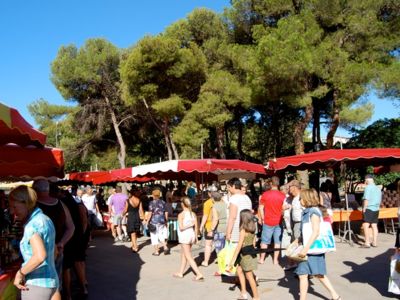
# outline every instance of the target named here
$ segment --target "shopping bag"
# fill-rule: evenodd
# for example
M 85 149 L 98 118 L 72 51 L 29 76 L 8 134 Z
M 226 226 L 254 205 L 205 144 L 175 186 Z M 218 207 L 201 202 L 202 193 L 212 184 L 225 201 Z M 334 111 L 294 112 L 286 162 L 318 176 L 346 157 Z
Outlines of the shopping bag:
M 303 257 L 298 256 L 303 249 L 303 245 L 299 245 L 297 241 L 298 240 L 296 240 L 289 245 L 286 250 L 286 256 L 292 260 L 299 262 L 308 260 L 307 259 L 307 256 Z
M 310 248 L 306 254 L 321 254 L 329 252 L 336 251 L 336 247 L 334 235 L 332 229 L 331 223 L 325 221 L 321 218 L 319 235 Z M 312 234 L 312 226 L 311 220 L 306 223 L 302 223 L 302 231 L 303 245 L 306 245 Z
M 97 212 L 95 218 L 94 217 L 94 222 L 97 227 L 103 227 L 103 218 L 101 213 L 99 212 Z
M 235 266 L 229 270 L 227 270 L 235 251 L 236 247 L 235 245 L 227 241 L 226 240 L 225 246 L 218 254 L 217 258 L 218 264 L 218 269 L 220 274 L 223 274 L 229 276 L 235 276 L 236 272 L 236 266 Z
M 390 274 L 388 288 L 388 292 L 394 293 L 395 294 L 400 295 L 400 254 L 396 254 L 391 258 L 390 267 Z

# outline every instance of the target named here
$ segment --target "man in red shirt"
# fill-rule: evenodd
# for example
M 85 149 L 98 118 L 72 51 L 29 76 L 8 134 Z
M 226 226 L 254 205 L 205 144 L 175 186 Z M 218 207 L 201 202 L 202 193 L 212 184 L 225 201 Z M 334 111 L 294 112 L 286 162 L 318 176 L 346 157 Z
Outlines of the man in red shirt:
M 282 219 L 283 205 L 285 199 L 285 195 L 279 190 L 279 178 L 274 175 L 271 179 L 271 189 L 263 193 L 260 199 L 259 209 L 261 217 L 261 220 L 263 220 L 263 224 L 261 240 L 261 248 L 266 249 L 271 243 L 273 237 L 273 247 L 279 247 L 281 242 L 282 234 L 282 228 L 281 223 Z M 275 251 L 273 257 L 273 261 L 274 265 L 278 265 L 279 251 Z M 260 264 L 264 263 L 265 257 L 265 253 L 261 253 L 259 261 Z

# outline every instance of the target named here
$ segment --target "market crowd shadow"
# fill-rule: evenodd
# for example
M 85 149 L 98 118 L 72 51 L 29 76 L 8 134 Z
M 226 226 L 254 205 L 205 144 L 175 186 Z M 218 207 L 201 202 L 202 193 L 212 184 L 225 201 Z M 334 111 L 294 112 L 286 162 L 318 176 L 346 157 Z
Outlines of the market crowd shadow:
M 115 244 L 114 245 L 109 232 L 101 231 L 96 231 L 93 239 L 87 252 L 88 257 L 86 263 L 89 295 L 87 299 L 112 299 L 114 300 L 137 299 L 137 284 L 140 278 L 140 271 L 144 263 L 139 254 L 131 252 L 131 249 L 122 245 Z
M 373 257 L 365 257 L 368 261 L 364 263 L 360 264 L 355 263 L 351 261 L 345 261 L 342 263 L 352 268 L 352 271 L 346 274 L 344 274 L 341 276 L 347 279 L 352 283 L 355 282 L 364 283 L 369 285 L 376 289 L 382 296 L 387 297 L 391 297 L 396 298 L 397 296 L 387 291 L 388 287 L 388 283 L 390 270 L 390 258 L 394 251 L 393 249 L 388 249 L 387 251 L 377 256 Z M 363 251 L 368 251 L 368 249 L 363 249 Z

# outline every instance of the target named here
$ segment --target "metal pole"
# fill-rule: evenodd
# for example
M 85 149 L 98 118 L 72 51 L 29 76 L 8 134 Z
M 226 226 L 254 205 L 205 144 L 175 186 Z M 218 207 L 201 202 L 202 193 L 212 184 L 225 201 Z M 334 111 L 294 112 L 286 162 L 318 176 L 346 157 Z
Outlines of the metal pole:
M 58 121 L 56 121 L 56 125 L 55 136 L 55 145 L 57 149 L 58 146 Z
M 203 159 L 203 144 L 201 144 L 201 159 Z

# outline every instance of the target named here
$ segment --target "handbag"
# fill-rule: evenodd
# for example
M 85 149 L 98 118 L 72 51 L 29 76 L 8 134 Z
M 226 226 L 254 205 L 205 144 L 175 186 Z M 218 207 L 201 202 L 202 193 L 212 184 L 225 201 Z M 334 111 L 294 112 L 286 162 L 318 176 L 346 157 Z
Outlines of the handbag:
M 310 247 L 307 254 L 323 254 L 329 252 L 336 251 L 336 247 L 334 235 L 332 229 L 331 223 L 324 221 L 321 216 L 320 228 L 319 235 Z M 303 245 L 306 245 L 310 238 L 312 234 L 312 226 L 310 218 L 309 221 L 310 222 L 302 223 L 302 231 Z
M 94 224 L 98 227 L 102 227 L 104 225 L 103 222 L 103 218 L 101 213 L 100 212 L 96 212 L 96 214 L 94 220 Z
M 303 257 L 300 257 L 299 255 L 303 249 L 303 245 L 299 245 L 297 241 L 294 241 L 287 247 L 286 252 L 286 256 L 292 260 L 295 261 L 300 262 L 305 261 L 307 260 L 307 256 Z
M 149 230 L 149 231 L 153 233 L 156 232 L 157 228 L 155 224 L 150 223 L 149 222 L 147 226 Z
M 390 274 L 388 286 L 388 292 L 394 293 L 395 294 L 400 295 L 400 254 L 396 253 L 391 259 L 390 266 Z

